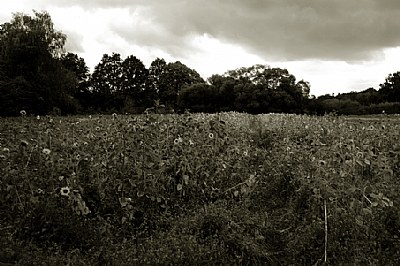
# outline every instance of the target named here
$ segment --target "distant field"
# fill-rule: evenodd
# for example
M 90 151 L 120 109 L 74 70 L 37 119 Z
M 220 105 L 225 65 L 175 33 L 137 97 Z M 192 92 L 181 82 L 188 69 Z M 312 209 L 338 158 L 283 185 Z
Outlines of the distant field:
M 352 115 L 344 116 L 342 117 L 346 119 L 363 120 L 383 120 L 381 121 L 390 120 L 398 120 L 400 119 L 400 115 L 397 114 L 393 115 L 385 115 L 381 114 L 379 115 Z
M 235 113 L 212 114 L 62 117 L 31 117 L 3 118 L 0 122 L 0 213 L 0 261 L 22 265 L 41 263 L 52 265 L 69 262 L 73 265 L 231 265 L 320 265 L 326 260 L 329 265 L 348 264 L 392 265 L 400 263 L 400 210 L 399 206 L 400 176 L 400 116 L 332 116 L 318 117 L 276 114 L 266 115 L 251 115 Z

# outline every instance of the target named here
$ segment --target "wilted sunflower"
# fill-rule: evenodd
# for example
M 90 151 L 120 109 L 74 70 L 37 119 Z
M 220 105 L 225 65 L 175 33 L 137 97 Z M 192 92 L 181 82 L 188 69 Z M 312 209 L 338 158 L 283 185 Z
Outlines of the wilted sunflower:
M 60 190 L 61 196 L 65 196 L 69 197 L 70 192 L 70 188 L 68 187 L 62 187 Z

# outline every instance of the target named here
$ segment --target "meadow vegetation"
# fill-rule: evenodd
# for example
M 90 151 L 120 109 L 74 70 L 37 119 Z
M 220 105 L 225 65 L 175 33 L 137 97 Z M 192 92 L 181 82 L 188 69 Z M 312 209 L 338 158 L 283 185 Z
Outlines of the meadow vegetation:
M 230 112 L 214 114 L 163 114 L 98 116 L 46 117 L 23 116 L 14 118 L 1 118 L 0 127 L 0 262 L 21 265 L 230 265 L 339 265 L 394 265 L 400 263 L 399 153 L 400 119 L 396 116 L 380 116 L 375 119 L 365 119 L 330 116 L 319 117 L 280 114 L 254 115 Z

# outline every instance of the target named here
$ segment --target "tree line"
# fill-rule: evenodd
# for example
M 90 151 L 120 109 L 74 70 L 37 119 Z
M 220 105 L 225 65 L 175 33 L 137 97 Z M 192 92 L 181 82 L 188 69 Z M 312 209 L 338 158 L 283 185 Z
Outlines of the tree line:
M 63 115 L 85 113 L 110 113 L 177 112 L 209 112 L 232 111 L 255 113 L 297 113 L 320 114 L 335 112 L 341 114 L 356 114 L 381 113 L 383 109 L 388 113 L 400 113 L 400 72 L 389 75 L 378 91 L 372 88 L 358 93 L 354 92 L 334 96 L 326 95 L 317 98 L 310 96 L 310 84 L 303 80 L 297 81 L 295 76 L 291 74 L 285 69 L 275 68 L 265 65 L 256 65 L 229 71 L 222 75 L 213 75 L 205 80 L 193 69 L 178 61 L 167 63 L 164 59 L 156 58 L 147 69 L 140 59 L 133 55 L 122 58 L 119 53 L 104 54 L 91 74 L 84 60 L 76 54 L 65 51 L 66 35 L 56 30 L 48 13 L 35 11 L 33 16 L 20 13 L 13 14 L 12 21 L 0 25 L 0 116 L 16 116 L 23 110 L 31 114 L 50 114 Z

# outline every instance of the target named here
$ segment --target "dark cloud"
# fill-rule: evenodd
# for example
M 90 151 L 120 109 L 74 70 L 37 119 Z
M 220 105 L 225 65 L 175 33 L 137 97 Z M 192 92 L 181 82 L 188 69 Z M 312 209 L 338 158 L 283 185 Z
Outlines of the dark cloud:
M 86 11 L 93 9 L 105 8 L 127 8 L 134 19 L 125 25 L 117 24 L 111 25 L 111 30 L 132 44 L 140 46 L 155 47 L 173 55 L 177 55 L 190 52 L 191 47 L 188 41 L 190 36 L 207 34 L 224 42 L 234 43 L 242 46 L 250 52 L 263 57 L 266 61 L 279 60 L 302 60 L 306 59 L 358 61 L 368 60 L 378 55 L 383 48 L 400 46 L 400 0 L 295 0 L 142 0 L 66 0 L 52 1 L 42 0 L 43 3 L 58 7 L 80 6 Z M 68 32 L 71 44 L 79 50 L 77 38 L 71 37 L 73 33 Z
M 147 45 L 164 46 L 168 49 L 176 49 L 177 45 L 185 46 L 182 40 L 190 34 L 201 34 L 206 33 L 221 40 L 242 45 L 252 52 L 268 59 L 284 59 L 289 60 L 314 59 L 343 60 L 347 61 L 358 60 L 367 60 L 376 55 L 382 48 L 400 46 L 400 36 L 398 32 L 400 28 L 400 0 L 360 0 L 356 1 L 340 0 L 321 1 L 303 0 L 294 1 L 284 0 L 218 0 L 208 1 L 198 0 L 186 1 L 182 0 L 168 1 L 136 1 L 132 6 L 130 1 L 118 1 L 133 8 L 140 6 L 145 13 L 146 18 L 163 30 L 163 33 L 148 31 L 142 29 L 123 27 L 115 30 L 127 39 Z

